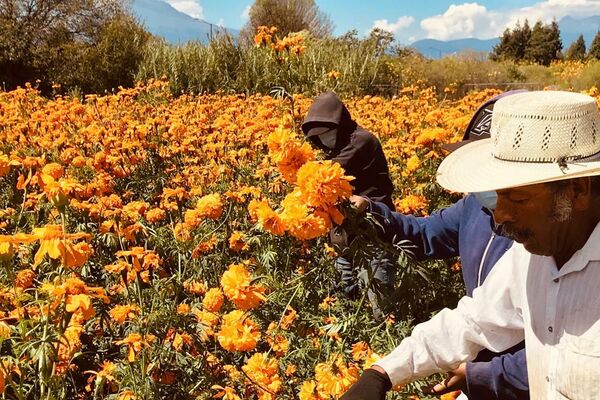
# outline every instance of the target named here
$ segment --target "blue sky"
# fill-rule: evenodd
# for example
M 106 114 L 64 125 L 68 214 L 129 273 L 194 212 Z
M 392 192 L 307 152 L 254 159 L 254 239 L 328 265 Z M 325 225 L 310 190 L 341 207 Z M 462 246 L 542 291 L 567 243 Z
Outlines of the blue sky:
M 358 30 L 360 34 L 366 34 L 374 27 L 379 27 L 392 32 L 401 43 L 410 43 L 416 40 L 427 38 L 446 40 L 470 37 L 485 39 L 499 36 L 506 27 L 513 26 L 517 20 L 528 18 L 531 22 L 540 19 L 546 22 L 566 16 L 581 17 L 600 14 L 600 0 L 482 0 L 475 2 L 457 2 L 442 0 L 373 0 L 369 1 L 349 0 L 316 0 L 319 8 L 329 15 L 335 26 L 334 34 L 341 34 L 353 29 Z M 241 28 L 247 20 L 247 12 L 253 1 L 249 0 L 164 0 L 180 11 L 205 20 L 235 29 Z

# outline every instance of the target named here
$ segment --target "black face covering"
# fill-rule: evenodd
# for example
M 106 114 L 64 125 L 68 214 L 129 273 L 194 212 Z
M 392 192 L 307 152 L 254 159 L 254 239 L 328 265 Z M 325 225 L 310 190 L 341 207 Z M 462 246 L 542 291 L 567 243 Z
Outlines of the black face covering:
M 335 149 L 337 140 L 337 129 L 333 129 L 331 130 L 326 132 L 319 135 L 318 136 L 319 139 L 322 145 L 326 148 L 330 150 L 331 150 Z

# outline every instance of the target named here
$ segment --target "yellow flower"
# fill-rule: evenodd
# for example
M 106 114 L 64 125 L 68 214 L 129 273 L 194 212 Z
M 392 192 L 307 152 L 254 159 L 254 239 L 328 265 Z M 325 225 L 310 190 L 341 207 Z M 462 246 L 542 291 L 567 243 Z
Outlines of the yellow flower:
M 221 328 L 217 335 L 217 338 L 220 344 L 225 350 L 232 351 L 250 351 L 254 349 L 261 335 L 258 326 L 251 318 L 246 316 L 242 310 L 235 310 L 224 315 L 222 321 Z

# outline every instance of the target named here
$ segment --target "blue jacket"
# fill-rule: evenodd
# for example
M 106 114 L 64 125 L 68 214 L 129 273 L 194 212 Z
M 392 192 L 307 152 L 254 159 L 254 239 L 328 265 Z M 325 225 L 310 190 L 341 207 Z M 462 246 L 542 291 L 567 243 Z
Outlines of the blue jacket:
M 492 229 L 494 221 L 471 194 L 451 206 L 426 217 L 418 217 L 392 212 L 385 204 L 371 201 L 370 210 L 383 227 L 383 239 L 389 242 L 409 239 L 416 247 L 411 249 L 417 259 L 442 259 L 460 256 L 462 273 L 466 288 L 467 295 L 471 296 L 474 289 L 482 283 L 498 260 L 512 245 L 512 240 L 496 235 Z M 524 342 L 499 355 L 483 350 L 474 361 L 467 364 L 467 382 L 468 396 L 470 400 L 487 399 L 529 399 Z

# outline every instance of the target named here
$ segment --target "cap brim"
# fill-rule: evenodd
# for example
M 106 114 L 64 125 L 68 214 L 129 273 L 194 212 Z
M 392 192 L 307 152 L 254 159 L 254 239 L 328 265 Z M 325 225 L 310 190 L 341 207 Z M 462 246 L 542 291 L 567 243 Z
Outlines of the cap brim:
M 456 192 L 478 192 L 503 189 L 587 176 L 600 175 L 600 161 L 597 156 L 593 161 L 583 160 L 568 162 L 566 167 L 561 168 L 558 163 L 549 163 L 519 162 L 499 160 L 493 156 L 493 139 L 482 139 L 466 144 L 450 154 L 443 160 L 438 169 L 436 178 L 439 184 L 449 190 Z
M 310 122 L 303 125 L 303 130 L 307 137 L 317 136 L 330 131 L 337 128 L 337 124 L 333 124 L 324 122 L 318 123 L 314 122 Z

